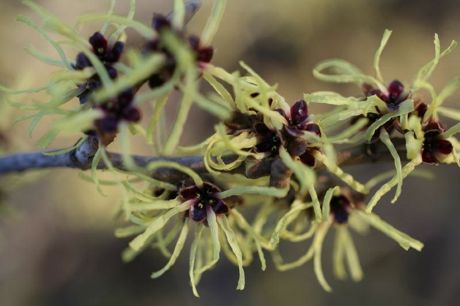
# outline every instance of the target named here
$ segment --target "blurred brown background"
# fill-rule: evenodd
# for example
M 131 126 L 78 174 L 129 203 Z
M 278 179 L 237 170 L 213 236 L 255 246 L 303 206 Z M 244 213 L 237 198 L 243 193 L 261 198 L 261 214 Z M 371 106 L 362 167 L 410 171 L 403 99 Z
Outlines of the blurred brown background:
M 460 214 L 456 213 L 460 205 L 459 172 L 455 167 L 431 167 L 436 176 L 435 180 L 407 179 L 403 194 L 396 207 L 384 202 L 377 210 L 394 225 L 425 242 L 426 246 L 422 253 L 403 251 L 392 241 L 373 230 L 367 237 L 354 236 L 365 271 L 365 279 L 359 283 L 334 281 L 331 271 L 330 240 L 325 248 L 323 261 L 327 275 L 334 289 L 332 294 L 324 293 L 315 279 L 311 264 L 290 272 L 277 272 L 271 264 L 266 272 L 261 272 L 256 264 L 247 270 L 247 288 L 242 292 L 235 292 L 237 269 L 224 260 L 211 272 L 205 275 L 199 287 L 202 299 L 194 299 L 188 284 L 187 259 L 184 255 L 172 270 L 159 280 L 149 280 L 150 272 L 163 265 L 166 260 L 158 254 L 145 254 L 131 264 L 122 264 L 120 254 L 127 242 L 113 237 L 113 218 L 118 202 L 118 193 L 109 189 L 107 198 L 98 194 L 93 185 L 83 182 L 73 170 L 56 170 L 17 188 L 6 197 L 9 207 L 0 217 L 0 306 L 133 305 L 300 305 L 460 305 Z M 230 0 L 215 46 L 217 51 L 215 63 L 230 70 L 237 69 L 238 60 L 246 61 L 271 83 L 278 83 L 280 92 L 290 101 L 301 97 L 304 92 L 334 89 L 350 95 L 360 94 L 355 87 L 326 85 L 313 79 L 311 71 L 317 61 L 331 57 L 345 58 L 372 74 L 372 58 L 385 28 L 395 30 L 382 59 L 384 77 L 389 81 L 396 78 L 409 83 L 418 68 L 433 56 L 433 34 L 438 32 L 444 47 L 452 40 L 460 40 L 460 2 L 453 0 L 410 1 L 406 0 L 270 0 L 258 1 Z M 36 61 L 23 52 L 23 48 L 33 44 L 42 51 L 52 52 L 36 33 L 15 21 L 16 14 L 28 14 L 19 1 L 1 0 L 0 5 L 0 83 L 14 85 L 26 78 L 30 84 L 39 85 L 52 69 Z M 106 10 L 108 1 L 43 0 L 37 1 L 70 22 L 79 14 Z M 460 50 L 456 51 L 442 61 L 432 81 L 438 88 L 460 73 Z M 183 143 L 198 141 L 211 131 L 211 118 L 195 109 L 192 119 L 201 125 L 189 125 Z M 137 19 L 149 23 L 153 11 L 168 12 L 173 1 L 138 0 Z M 30 140 L 26 135 L 26 124 L 20 123 L 9 131 L 9 136 L 22 139 L 28 149 L 47 127 L 45 123 Z M 205 5 L 190 25 L 190 30 L 198 34 L 209 12 L 211 0 L 204 0 Z M 351 170 L 363 181 L 373 175 L 365 165 Z M 447 101 L 452 106 L 460 106 L 457 94 Z M 126 12 L 127 1 L 119 0 L 119 13 Z M 295 255 L 306 249 L 307 245 L 300 245 L 290 251 Z M 16 177 L 0 181 L 5 186 L 14 185 Z M 55 145 L 72 144 L 76 138 L 66 138 Z M 140 45 L 141 41 L 135 37 L 129 41 L 134 47 Z M 377 172 L 392 165 L 372 167 Z M 88 35 L 95 28 L 84 27 Z M 139 152 L 146 152 L 146 148 L 138 146 Z

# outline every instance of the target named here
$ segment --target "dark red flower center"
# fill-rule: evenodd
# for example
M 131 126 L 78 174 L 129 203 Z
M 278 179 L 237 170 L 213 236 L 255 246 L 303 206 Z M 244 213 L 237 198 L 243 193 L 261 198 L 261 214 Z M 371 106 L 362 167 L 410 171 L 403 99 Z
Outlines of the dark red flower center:
M 351 207 L 351 203 L 350 201 L 346 196 L 342 195 L 337 195 L 339 196 L 333 196 L 331 200 L 330 205 L 331 212 L 334 217 L 335 222 L 342 224 L 347 223 L 349 218 L 349 212 Z
M 249 115 L 238 112 L 235 112 L 233 117 L 230 121 L 226 122 L 229 134 L 237 134 L 244 130 L 251 131 L 257 136 L 257 143 L 254 149 L 256 153 L 266 153 L 268 158 L 278 156 L 280 147 L 284 146 L 291 155 L 299 157 L 302 162 L 307 165 L 313 167 L 315 163 L 314 153 L 318 148 L 310 146 L 307 141 L 303 136 L 305 132 L 311 132 L 321 137 L 320 127 L 314 123 L 308 121 L 308 108 L 305 101 L 301 100 L 293 104 L 288 115 L 281 109 L 276 110 L 286 119 L 286 123 L 281 131 L 269 128 L 264 122 L 262 115 Z M 258 98 L 259 92 L 249 94 L 251 98 Z
M 260 122 L 255 124 L 254 128 L 256 135 L 258 139 L 258 143 L 256 146 L 256 151 L 260 153 L 269 153 L 270 155 L 274 155 L 278 154 L 280 146 L 282 145 L 282 140 L 279 134 L 276 130 L 269 129 L 263 122 Z
M 321 136 L 321 132 L 319 126 L 314 123 L 308 121 L 309 117 L 308 106 L 304 100 L 299 100 L 292 105 L 289 115 L 287 115 L 281 110 L 277 110 L 287 119 L 288 123 L 284 128 L 285 132 L 292 137 L 296 137 L 301 135 L 305 132 L 310 132 Z
M 134 93 L 133 89 L 129 89 L 121 93 L 115 98 L 109 100 L 96 106 L 96 108 L 101 109 L 105 115 L 101 118 L 96 120 L 96 124 L 97 130 L 101 133 L 112 133 L 118 131 L 118 126 L 121 121 L 131 122 L 135 123 L 140 121 L 141 117 L 141 113 L 138 108 L 133 105 Z
M 452 153 L 453 149 L 451 142 L 443 138 L 442 134 L 445 130 L 442 125 L 438 122 L 431 121 L 423 127 L 424 135 L 424 141 L 422 151 L 422 159 L 425 163 L 434 164 L 439 163 L 439 154 L 447 155 Z
M 227 214 L 229 209 L 223 200 L 219 198 L 218 194 L 220 190 L 216 185 L 206 182 L 200 187 L 194 185 L 180 189 L 179 194 L 183 201 L 192 201 L 192 204 L 188 212 L 189 217 L 193 220 L 197 222 L 205 221 L 207 217 L 207 213 L 208 209 L 212 209 L 215 214 Z
M 404 92 L 404 86 L 399 80 L 394 80 L 388 85 L 386 94 L 379 89 L 375 88 L 368 84 L 364 84 L 363 89 L 364 87 L 364 92 L 367 97 L 374 95 L 378 96 L 381 100 L 385 102 L 389 110 L 394 110 L 398 109 L 400 104 L 408 99 L 409 94 Z

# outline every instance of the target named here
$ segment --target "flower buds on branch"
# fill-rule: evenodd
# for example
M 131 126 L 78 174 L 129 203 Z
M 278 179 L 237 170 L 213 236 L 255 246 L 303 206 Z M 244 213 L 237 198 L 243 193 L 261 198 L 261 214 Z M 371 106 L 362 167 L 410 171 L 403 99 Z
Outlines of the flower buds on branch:
M 421 250 L 424 244 L 393 227 L 373 212 L 374 207 L 394 188 L 395 192 L 392 202 L 396 202 L 403 190 L 403 181 L 422 165 L 460 163 L 458 155 L 460 145 L 455 136 L 460 130 L 460 123 L 447 127 L 445 119 L 458 120 L 459 115 L 442 105 L 460 84 L 459 80 L 454 80 L 438 93 L 428 81 L 440 60 L 455 48 L 455 41 L 446 50 L 441 50 L 439 38 L 435 35 L 435 57 L 419 70 L 413 83 L 405 84 L 395 79 L 388 83 L 384 81 L 380 69 L 380 58 L 392 32 L 386 30 L 374 58 L 375 76 L 365 74 L 351 63 L 336 59 L 320 62 L 313 71 L 314 76 L 323 81 L 355 84 L 364 91 L 355 97 L 346 97 L 334 92 L 315 92 L 306 94 L 296 102 L 288 103 L 280 93 L 245 63 L 240 62 L 243 72 L 229 72 L 210 63 L 216 50 L 211 45 L 227 1 L 215 0 L 213 9 L 201 36 L 190 34 L 184 27 L 197 3 L 175 1 L 174 14 L 167 17 L 156 13 L 150 26 L 133 20 L 135 0 L 127 17 L 112 14 L 80 16 L 79 23 L 102 21 L 104 26 L 87 40 L 61 20 L 33 2 L 25 3 L 44 19 L 43 27 L 23 18 L 41 34 L 50 32 L 68 40 L 78 51 L 74 63 L 68 63 L 64 55 L 59 65 L 63 68 L 42 88 L 7 92 L 11 95 L 47 91 L 49 98 L 46 102 L 17 103 L 20 109 L 31 111 L 32 131 L 45 115 L 60 115 L 38 143 L 47 148 L 60 133 L 71 134 L 80 139 L 74 146 L 47 154 L 35 153 L 11 155 L 0 159 L 0 173 L 23 171 L 33 168 L 69 167 L 91 170 L 90 175 L 82 175 L 101 191 L 109 185 L 121 188 L 124 195 L 121 205 L 123 227 L 116 230 L 116 237 L 133 237 L 122 257 L 129 262 L 144 250 L 153 248 L 167 255 L 165 267 L 151 275 L 153 279 L 159 277 L 172 267 L 191 238 L 189 275 L 193 292 L 198 297 L 197 285 L 203 273 L 213 268 L 223 255 L 238 267 L 237 290 L 245 288 L 245 267 L 251 264 L 256 254 L 262 269 L 266 268 L 265 253 L 271 253 L 277 268 L 282 271 L 298 267 L 311 260 L 320 285 L 327 291 L 332 290 L 322 269 L 323 245 L 329 231 L 335 231 L 334 272 L 339 279 L 345 278 L 348 270 L 352 279 L 359 282 L 363 273 L 350 231 L 362 232 L 370 226 L 397 242 L 403 249 Z M 185 147 L 179 144 L 193 105 L 215 116 L 218 120 L 211 135 L 198 144 Z M 379 149 L 394 162 L 392 171 L 379 174 L 367 182 L 361 182 L 345 171 L 344 166 L 364 160 L 366 156 L 380 162 Z M 293 262 L 286 263 L 278 247 L 280 243 L 308 243 L 306 253 Z M 172 127 L 168 130 L 163 117 L 173 91 L 180 94 L 180 104 Z M 158 157 L 143 157 L 132 154 L 132 135 L 141 136 Z M 130 48 L 125 31 L 129 26 L 145 38 L 141 51 Z M 333 105 L 331 112 L 315 113 L 314 103 Z M 99 169 L 106 169 L 112 176 L 107 180 L 99 180 Z M 106 148 L 118 141 L 121 153 L 112 153 Z M 60 54 L 65 54 L 59 43 L 46 36 Z M 200 90 L 199 82 L 205 82 L 212 88 L 207 93 Z M 420 91 L 427 91 L 431 96 L 421 99 Z

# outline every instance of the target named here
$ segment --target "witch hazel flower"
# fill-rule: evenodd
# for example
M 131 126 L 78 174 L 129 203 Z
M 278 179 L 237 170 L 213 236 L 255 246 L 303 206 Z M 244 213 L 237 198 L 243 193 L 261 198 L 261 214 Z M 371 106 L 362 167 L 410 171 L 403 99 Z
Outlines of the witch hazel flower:
M 358 119 L 364 117 L 368 119 L 368 123 L 364 127 L 365 140 L 370 143 L 379 140 L 381 132 L 385 131 L 389 134 L 396 130 L 401 134 L 405 133 L 406 127 L 401 127 L 403 116 L 416 112 L 420 118 L 426 111 L 426 104 L 415 97 L 416 93 L 421 90 L 426 90 L 433 92 L 433 88 L 427 81 L 434 71 L 439 60 L 454 49 L 456 43 L 452 42 L 448 48 L 441 52 L 439 38 L 435 35 L 436 58 L 429 62 L 420 69 L 413 83 L 407 86 L 398 80 L 394 80 L 386 86 L 380 68 L 380 58 L 391 36 L 392 31 L 386 30 L 383 35 L 380 45 L 374 56 L 374 64 L 375 76 L 365 74 L 357 67 L 347 61 L 334 59 L 322 61 L 314 70 L 314 76 L 321 80 L 338 83 L 353 83 L 363 88 L 366 99 L 362 101 L 351 98 L 340 97 L 339 95 L 327 95 L 319 92 L 316 98 L 325 102 L 329 97 L 334 100 L 331 104 L 347 106 L 339 117 L 352 119 L 352 125 L 357 124 Z M 363 112 L 359 117 L 353 115 L 357 112 Z
M 217 132 L 206 145 L 205 164 L 209 172 L 231 171 L 241 166 L 248 177 L 255 178 L 266 176 L 270 178 L 269 185 L 281 189 L 288 188 L 291 182 L 299 184 L 299 194 L 311 194 L 315 201 L 315 213 L 319 218 L 319 205 L 315 189 L 316 174 L 313 169 L 318 162 L 324 164 L 329 171 L 354 188 L 359 191 L 365 191 L 365 187 L 337 166 L 335 159 L 325 154 L 323 146 L 328 140 L 322 136 L 322 128 L 311 119 L 315 118 L 309 114 L 307 103 L 303 100 L 297 101 L 290 106 L 281 95 L 277 93 L 275 88 L 267 83 L 248 66 L 241 62 L 242 67 L 247 71 L 248 75 L 231 74 L 221 69 L 211 67 L 207 72 L 206 79 L 221 95 L 234 111 L 232 119 L 226 122 L 224 129 L 220 126 L 216 128 Z M 230 93 L 224 91 L 225 87 L 219 84 L 217 78 L 229 84 L 237 94 L 233 98 Z M 236 158 L 227 163 L 223 156 L 236 153 Z
M 453 150 L 453 145 L 449 140 L 445 139 L 443 135 L 446 130 L 440 123 L 441 122 L 431 121 L 423 126 L 424 139 L 421 154 L 423 162 L 430 164 L 437 164 L 445 160 L 452 154 Z
M 130 225 L 115 232 L 120 237 L 135 236 L 122 256 L 128 261 L 144 250 L 157 249 L 165 256 L 166 266 L 150 275 L 155 279 L 172 267 L 191 238 L 189 275 L 194 295 L 198 296 L 197 287 L 202 275 L 216 265 L 222 254 L 239 268 L 238 289 L 245 287 L 244 267 L 250 264 L 256 251 L 264 270 L 264 251 L 271 251 L 279 270 L 288 270 L 311 260 L 319 282 L 325 290 L 332 290 L 322 270 L 323 243 L 331 231 L 336 233 L 333 253 L 335 274 L 341 279 L 349 274 L 353 280 L 359 281 L 363 274 L 351 234 L 352 230 L 362 234 L 367 226 L 372 226 L 399 243 L 403 248 L 421 250 L 423 244 L 392 227 L 370 211 L 376 202 L 396 185 L 395 201 L 401 190 L 402 182 L 420 163 L 435 164 L 452 162 L 460 148 L 453 135 L 460 131 L 460 124 L 447 129 L 440 123 L 437 113 L 450 113 L 441 107 L 442 102 L 460 82 L 449 86 L 438 94 L 427 81 L 439 61 L 451 48 L 441 51 L 439 40 L 435 35 L 435 58 L 421 68 L 413 84 L 406 86 L 396 79 L 388 84 L 383 78 L 379 66 L 380 56 L 392 32 L 386 31 L 374 60 L 375 76 L 366 75 L 349 63 L 335 59 L 321 63 L 314 73 L 320 79 L 342 83 L 354 83 L 365 88 L 365 98 L 343 97 L 336 93 L 322 92 L 317 94 L 320 102 L 335 106 L 330 112 L 310 114 L 311 95 L 290 105 L 278 94 L 276 85 L 270 85 L 248 66 L 240 63 L 247 73 L 229 72 L 210 64 L 214 54 L 211 42 L 223 13 L 225 1 L 215 1 L 211 16 L 200 37 L 184 32 L 188 11 L 196 2 L 174 1 L 175 13 L 167 17 L 155 15 L 151 27 L 133 20 L 135 1 L 131 1 L 128 17 L 113 14 L 80 16 L 79 23 L 103 21 L 103 29 L 89 38 L 90 48 L 76 31 L 32 2 L 26 1 L 44 20 L 44 24 L 34 26 L 43 34 L 50 30 L 54 33 L 47 38 L 61 55 L 61 61 L 36 53 L 45 61 L 65 68 L 42 89 L 29 92 L 47 90 L 51 96 L 47 103 L 32 103 L 34 126 L 49 109 L 65 117 L 47 134 L 55 137 L 60 130 L 79 133 L 91 127 L 101 144 L 91 160 L 92 178 L 96 184 L 121 185 L 123 189 L 122 206 L 123 216 Z M 385 145 L 395 164 L 394 173 L 379 175 L 364 186 L 339 167 L 344 155 L 356 156 L 361 146 Z M 177 150 L 191 108 L 194 104 L 220 118 L 214 133 L 199 144 Z M 145 135 L 159 154 L 149 164 L 144 157 L 131 156 L 129 131 Z M 110 43 L 125 35 L 128 27 L 142 34 L 147 42 L 142 50 L 131 49 L 125 64 L 118 63 L 125 47 L 122 42 Z M 182 95 L 176 118 L 169 137 L 163 141 L 165 131 L 161 117 L 174 89 Z M 291 263 L 284 262 L 277 248 L 280 241 L 295 243 L 311 243 L 303 256 Z M 153 113 L 147 129 L 135 124 L 141 120 L 140 104 L 152 102 Z M 61 47 L 61 41 L 81 51 L 73 64 L 68 63 Z M 103 161 L 117 179 L 100 181 L 95 173 Z M 105 152 L 106 146 L 119 134 L 121 154 Z M 392 143 L 398 137 L 405 142 L 408 162 L 403 166 L 400 147 Z M 433 101 L 428 105 L 415 97 L 418 90 L 429 91 Z M 201 92 L 197 79 L 202 76 L 212 88 L 212 94 Z M 77 96 L 81 103 L 75 108 L 60 107 Z M 64 150 L 74 158 L 85 137 L 72 148 Z M 370 189 L 382 184 L 365 206 Z M 336 186 L 334 175 L 342 180 L 347 187 Z M 151 90 L 135 94 L 147 82 Z M 249 223 L 240 211 L 252 216 Z M 344 151 L 336 152 L 337 145 L 344 145 Z M 197 155 L 190 159 L 176 155 Z M 20 17 L 31 26 L 36 23 Z M 458 112 L 450 117 L 458 120 Z M 253 208 L 260 208 L 254 217 Z
M 96 132 L 101 136 L 108 134 L 117 134 L 119 125 L 121 122 L 136 123 L 141 120 L 141 113 L 139 109 L 133 105 L 135 95 L 134 90 L 128 89 L 121 93 L 116 97 L 109 100 L 98 104 L 93 107 L 102 110 L 103 116 L 95 121 Z
M 136 123 L 140 121 L 141 117 L 141 113 L 138 107 L 134 106 L 134 100 L 137 89 L 132 88 L 128 88 L 118 94 L 103 101 L 93 104 L 92 108 L 102 111 L 102 116 L 94 121 L 94 129 L 86 131 L 86 135 L 98 135 L 102 143 L 106 145 L 110 143 L 118 132 L 118 129 L 121 122 Z M 99 32 L 95 32 L 89 39 L 92 51 L 97 57 L 103 65 L 109 75 L 110 79 L 114 80 L 118 78 L 119 74 L 115 66 L 122 56 L 125 44 L 119 40 L 110 45 L 107 38 Z M 103 85 L 99 75 L 96 73 L 89 78 L 85 84 L 79 85 L 83 92 L 78 96 L 81 104 L 85 104 L 92 93 L 103 87 Z M 91 62 L 85 53 L 81 52 L 76 57 L 74 69 L 81 70 L 93 67 Z
M 340 95 L 328 93 L 319 93 L 313 98 L 317 101 L 343 106 L 342 112 L 338 112 L 335 117 L 343 120 L 350 118 L 352 125 L 350 129 L 351 133 L 358 131 L 361 132 L 353 138 L 343 139 L 343 142 L 362 143 L 365 147 L 374 146 L 380 143 L 384 145 L 393 158 L 395 167 L 395 175 L 378 189 L 368 203 L 367 211 L 371 211 L 380 199 L 394 187 L 396 187 L 395 195 L 390 202 L 396 202 L 402 190 L 403 179 L 412 173 L 415 168 L 424 161 L 428 163 L 438 163 L 440 158 L 447 162 L 452 160 L 452 156 L 456 158 L 455 150 L 452 150 L 448 139 L 454 132 L 441 135 L 441 128 L 435 126 L 433 131 L 429 122 L 433 120 L 437 121 L 436 112 L 447 97 L 451 95 L 458 85 L 458 81 L 450 82 L 438 95 L 432 85 L 428 81 L 442 57 L 448 54 L 456 47 L 457 43 L 453 41 L 445 50 L 441 50 L 441 44 L 437 34 L 434 39 L 435 51 L 435 57 L 420 68 L 408 90 L 400 81 L 395 80 L 385 87 L 380 67 L 380 58 L 392 32 L 386 29 L 374 58 L 375 76 L 365 74 L 352 64 L 342 60 L 332 59 L 321 62 L 314 70 L 314 74 L 317 78 L 325 81 L 341 83 L 354 83 L 362 87 L 366 96 L 365 100 L 341 97 Z M 405 139 L 408 162 L 404 165 L 393 142 L 397 137 Z M 416 95 L 421 91 L 425 91 L 430 94 L 432 101 L 428 105 Z M 361 113 L 356 117 L 355 113 Z M 359 120 L 364 118 L 368 121 Z M 425 142 L 425 133 L 427 138 Z
M 364 84 L 363 87 L 364 93 L 367 98 L 374 95 L 381 99 L 385 103 L 389 110 L 397 110 L 400 104 L 408 99 L 410 95 L 408 92 L 405 92 L 405 88 L 402 82 L 398 80 L 393 80 L 388 86 L 385 91 L 374 87 L 370 84 Z
M 348 222 L 349 217 L 351 210 L 352 209 L 353 209 L 355 205 L 350 201 L 349 197 L 346 196 L 342 194 L 337 195 L 333 196 L 330 202 L 330 213 L 334 220 L 337 224 L 344 224 Z
M 347 274 L 345 266 L 348 265 L 351 277 L 355 281 L 359 281 L 363 278 L 363 273 L 354 243 L 351 236 L 350 229 L 363 234 L 368 226 L 375 228 L 394 240 L 405 250 L 412 248 L 419 251 L 423 248 L 423 244 L 398 230 L 373 213 L 366 213 L 363 209 L 365 206 L 363 201 L 364 195 L 352 191 L 348 188 L 336 186 L 328 189 L 321 197 L 322 203 L 322 219 L 318 221 L 314 219 L 308 223 L 309 225 L 305 233 L 294 235 L 289 235 L 289 240 L 296 243 L 311 240 L 311 244 L 304 255 L 300 257 L 296 260 L 288 263 L 284 261 L 281 255 L 277 252 L 274 259 L 277 269 L 284 271 L 290 270 L 299 267 L 312 260 L 315 274 L 321 286 L 328 292 L 332 291 L 332 288 L 327 281 L 322 268 L 321 258 L 324 241 L 330 229 L 335 229 L 336 234 L 333 252 L 334 263 L 334 271 L 337 278 L 341 279 L 345 279 Z M 311 218 L 312 214 L 305 210 L 305 218 Z
M 297 155 L 304 164 L 311 167 L 315 167 L 316 161 L 314 154 L 321 149 L 320 148 L 310 144 L 302 138 L 305 132 L 311 133 L 317 137 L 321 137 L 321 130 L 318 124 L 311 122 L 309 118 L 308 106 L 304 100 L 299 100 L 292 105 L 289 115 L 283 114 L 289 124 L 284 126 L 283 131 L 284 137 L 286 140 L 287 151 L 294 155 Z
M 198 36 L 192 35 L 187 33 L 182 29 L 175 28 L 169 19 L 164 16 L 159 14 L 155 14 L 152 20 L 152 28 L 159 34 L 157 38 L 147 43 L 144 48 L 144 53 L 159 53 L 164 55 L 166 59 L 162 68 L 149 77 L 148 82 L 149 85 L 152 89 L 160 87 L 170 80 L 176 72 L 177 66 L 177 60 L 171 50 L 168 49 L 162 40 L 164 33 L 173 33 L 189 47 L 197 64 L 198 68 L 210 62 L 213 58 L 214 50 L 212 47 L 203 45 Z
M 228 214 L 229 209 L 223 200 L 219 198 L 218 194 L 221 190 L 216 186 L 210 183 L 206 182 L 200 187 L 194 185 L 180 189 L 179 193 L 181 198 L 185 201 L 190 201 L 191 205 L 188 215 L 193 221 L 198 222 L 204 222 L 207 218 L 208 211 L 211 210 L 217 215 L 222 214 Z
M 258 123 L 254 125 L 254 129 L 258 142 L 254 149 L 256 153 L 264 153 L 268 157 L 272 157 L 277 156 L 279 149 L 283 144 L 283 140 L 277 131 L 269 128 L 263 123 Z
M 237 122 L 230 122 L 226 124 L 231 128 L 231 133 L 237 133 L 238 129 L 245 130 L 251 128 L 257 139 L 257 143 L 254 148 L 255 153 L 263 153 L 268 157 L 274 157 L 278 156 L 280 147 L 283 146 L 287 148 L 289 152 L 300 157 L 308 166 L 314 166 L 314 159 L 310 151 L 318 148 L 307 148 L 307 142 L 302 138 L 305 132 L 312 133 L 319 137 L 321 134 L 320 127 L 316 124 L 309 121 L 308 107 L 305 101 L 299 100 L 293 104 L 288 113 L 286 113 L 281 109 L 276 109 L 285 119 L 285 124 L 282 125 L 282 130 L 277 130 L 274 128 L 270 128 L 265 124 L 261 115 L 247 115 L 239 114 L 233 119 Z
M 166 166 L 183 171 L 191 176 L 193 183 L 177 188 L 177 191 L 168 191 L 168 195 L 177 194 L 175 198 L 169 196 L 165 198 L 156 196 L 164 192 L 156 193 L 151 196 L 142 195 L 144 200 L 139 202 L 139 198 L 134 195 L 134 199 L 125 204 L 126 210 L 133 212 L 133 220 L 137 220 L 137 225 L 117 230 L 117 236 L 122 237 L 138 234 L 130 243 L 130 247 L 125 253 L 128 260 L 132 259 L 139 253 L 152 244 L 156 236 L 166 228 L 167 224 L 172 222 L 180 224 L 174 249 L 167 263 L 163 268 L 151 274 L 153 279 L 159 277 L 172 267 L 182 251 L 190 231 L 193 229 L 195 233 L 190 251 L 190 268 L 189 275 L 194 295 L 198 296 L 197 286 L 202 274 L 216 265 L 220 258 L 221 248 L 227 248 L 225 254 L 232 257 L 239 269 L 238 291 L 244 289 L 245 281 L 243 266 L 244 258 L 252 247 L 248 240 L 238 233 L 234 223 L 241 224 L 240 228 L 251 229 L 249 224 L 238 212 L 232 212 L 234 204 L 228 205 L 236 200 L 226 194 L 216 185 L 208 181 L 204 181 L 192 170 L 180 165 L 169 162 L 153 162 L 148 168 L 164 167 Z M 211 254 L 205 258 L 200 258 L 202 253 Z M 133 188 L 127 189 L 132 193 Z
M 419 165 L 423 163 L 435 165 L 441 163 L 451 163 L 455 161 L 460 165 L 458 155 L 454 145 L 456 140 L 453 136 L 460 131 L 460 127 L 459 123 L 447 130 L 439 119 L 435 112 L 429 113 L 430 109 L 433 110 L 433 103 L 428 105 L 416 99 L 414 102 L 415 110 L 408 114 L 407 120 L 401 122 L 401 128 L 400 132 L 404 133 L 406 149 L 406 155 L 408 162 L 403 166 L 395 147 L 393 145 L 388 133 L 382 133 L 380 138 L 390 151 L 395 161 L 396 173 L 394 177 L 379 188 L 368 202 L 367 212 L 371 212 L 380 199 L 394 187 L 397 186 L 395 197 L 392 200 L 392 204 L 396 201 L 400 193 L 403 179 L 411 174 Z
M 300 100 L 295 102 L 290 109 L 289 115 L 285 114 L 280 110 L 286 119 L 288 123 L 284 128 L 285 132 L 290 136 L 295 137 L 301 135 L 305 132 L 315 133 L 317 136 L 321 136 L 320 128 L 317 124 L 310 121 L 309 118 L 308 106 L 304 100 Z
M 101 32 L 96 32 L 88 39 L 93 52 L 101 62 L 112 80 L 118 78 L 118 72 L 114 65 L 116 63 L 120 60 L 124 49 L 124 43 L 120 41 L 115 42 L 113 45 L 109 45 L 108 41 Z M 102 87 L 102 82 L 98 74 L 96 73 L 90 77 L 85 84 L 79 85 L 82 91 L 79 96 L 80 102 L 82 104 L 86 103 L 90 95 L 96 90 Z M 81 70 L 92 67 L 93 65 L 85 53 L 81 52 L 77 56 L 73 68 L 76 70 Z
M 363 84 L 363 90 L 366 100 L 370 104 L 369 97 L 376 97 L 383 102 L 383 105 L 377 103 L 366 112 L 366 114 L 352 118 L 351 123 L 353 125 L 357 123 L 361 118 L 367 118 L 367 123 L 361 130 L 365 130 L 380 120 L 385 116 L 389 116 L 388 114 L 394 113 L 400 111 L 401 104 L 406 103 L 405 106 L 409 105 L 412 109 L 414 104 L 412 100 L 413 98 L 411 93 L 406 91 L 403 83 L 398 80 L 394 80 L 385 88 L 383 87 L 379 88 L 367 83 Z M 391 118 L 386 119 L 384 123 L 375 128 L 368 143 L 375 144 L 380 140 L 380 135 L 384 129 L 389 135 L 396 131 L 402 132 L 400 121 L 398 116 L 391 116 Z M 416 105 L 419 106 L 418 110 L 422 111 L 423 102 L 420 102 Z

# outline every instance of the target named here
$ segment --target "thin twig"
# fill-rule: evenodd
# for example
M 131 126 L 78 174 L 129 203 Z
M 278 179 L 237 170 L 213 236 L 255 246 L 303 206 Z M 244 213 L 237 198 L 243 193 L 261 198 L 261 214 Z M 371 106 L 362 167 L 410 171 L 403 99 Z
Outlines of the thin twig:
M 98 148 L 98 142 L 96 137 L 88 137 L 80 146 L 73 150 L 65 153 L 56 155 L 39 152 L 21 153 L 17 153 L 0 157 L 0 174 L 16 173 L 33 170 L 56 168 L 71 168 L 85 170 L 90 169 L 95 154 Z M 202 157 L 197 156 L 185 157 L 162 157 L 142 156 L 134 155 L 132 157 L 137 165 L 142 168 L 152 161 L 161 160 L 174 161 L 187 166 L 197 169 L 204 168 L 202 164 Z M 107 152 L 108 156 L 115 168 L 125 170 L 122 160 L 121 154 Z M 101 162 L 98 166 L 99 169 L 107 169 L 106 165 Z
M 88 137 L 79 147 L 69 152 L 57 155 L 51 155 L 41 152 L 17 153 L 0 157 L 0 175 L 35 170 L 55 168 L 74 168 L 84 170 L 90 169 L 93 158 L 98 148 L 98 142 L 96 137 Z M 151 156 L 145 156 L 133 155 L 132 157 L 137 166 L 141 168 L 145 167 L 148 163 L 159 160 L 168 161 L 173 161 L 189 167 L 200 173 L 207 173 L 204 165 L 202 156 L 173 157 Z M 338 159 L 341 166 L 349 166 L 367 163 L 378 160 L 378 161 L 391 160 L 391 156 L 387 153 L 381 152 L 375 157 L 371 157 L 365 154 L 362 145 L 357 147 L 341 152 Z M 123 163 L 121 154 L 108 152 L 109 158 L 115 168 L 122 170 L 126 169 Z M 163 176 L 168 177 L 172 172 L 161 168 L 158 174 L 159 176 L 163 170 Z M 405 156 L 404 149 L 399 146 L 399 151 L 402 158 Z M 98 166 L 99 169 L 107 169 L 106 165 L 101 162 Z M 263 168 L 270 169 L 270 164 Z M 228 159 L 231 160 L 233 157 L 229 155 Z M 243 172 L 241 168 L 237 172 Z

